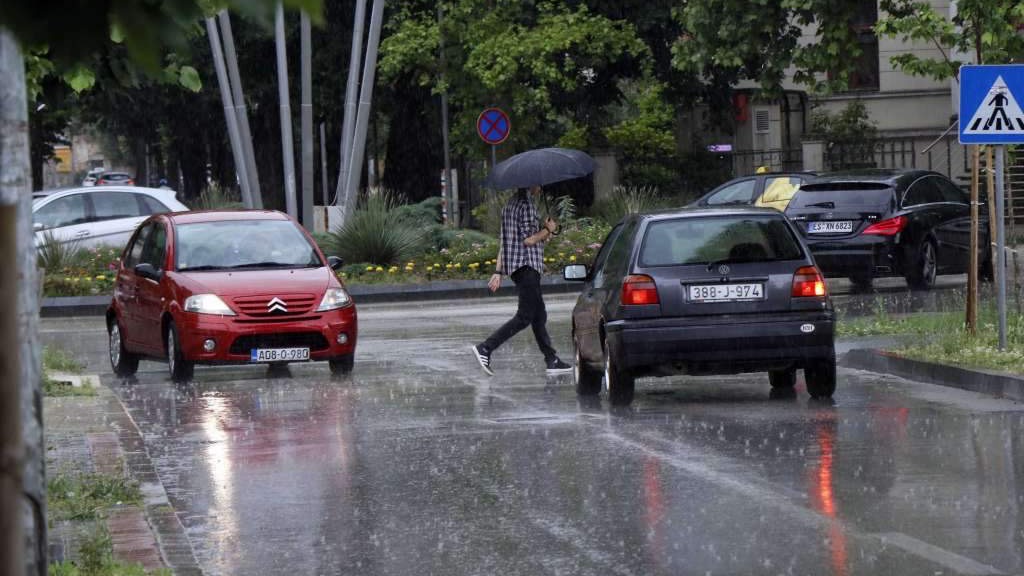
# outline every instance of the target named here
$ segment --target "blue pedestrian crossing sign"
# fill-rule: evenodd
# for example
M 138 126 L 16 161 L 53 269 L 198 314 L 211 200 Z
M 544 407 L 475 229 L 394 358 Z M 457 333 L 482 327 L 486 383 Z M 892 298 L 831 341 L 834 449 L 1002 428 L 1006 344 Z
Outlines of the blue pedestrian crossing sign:
M 1020 105 L 1024 100 L 1024 65 L 970 65 L 960 67 L 959 142 L 966 144 L 1005 144 L 1024 143 L 1024 111 Z

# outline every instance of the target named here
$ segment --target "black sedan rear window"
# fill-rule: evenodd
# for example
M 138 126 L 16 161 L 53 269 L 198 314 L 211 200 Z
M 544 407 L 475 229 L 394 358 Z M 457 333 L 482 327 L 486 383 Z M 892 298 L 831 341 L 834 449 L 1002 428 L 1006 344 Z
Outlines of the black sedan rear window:
M 647 228 L 640 254 L 640 266 L 647 267 L 715 263 L 758 262 L 801 259 L 803 252 L 791 229 L 781 216 L 768 215 L 760 216 L 742 215 L 738 216 L 690 217 L 654 222 Z

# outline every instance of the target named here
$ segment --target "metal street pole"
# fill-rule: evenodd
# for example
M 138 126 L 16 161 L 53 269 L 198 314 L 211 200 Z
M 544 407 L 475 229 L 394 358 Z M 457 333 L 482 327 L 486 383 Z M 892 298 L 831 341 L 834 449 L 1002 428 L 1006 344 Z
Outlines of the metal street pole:
M 0 318 L 0 574 L 25 575 L 23 516 L 23 478 L 25 452 L 22 435 L 21 368 L 19 333 L 17 314 L 11 312 L 18 310 L 19 270 L 15 265 L 0 266 L 0 306 L 5 312 Z M 21 197 L 30 191 L 29 132 L 23 58 L 19 45 L 10 32 L 0 27 L 0 76 L 5 79 L 0 85 L 0 258 L 9 263 L 17 262 L 18 204 Z
M 313 207 L 314 201 L 314 175 L 313 120 L 311 65 L 311 31 L 309 15 L 303 10 L 300 15 L 300 44 L 301 106 L 300 116 L 302 179 L 302 199 L 301 222 L 309 231 L 314 229 Z
M 275 37 L 277 64 L 278 87 L 280 107 L 280 117 L 286 210 L 292 218 L 298 219 L 297 209 L 292 124 L 289 96 L 289 88 L 285 39 L 283 3 L 277 3 L 275 18 Z
M 988 192 L 988 214 L 989 218 L 988 235 L 988 244 L 985 248 L 992 264 L 993 276 L 992 281 L 997 283 L 998 279 L 995 270 L 996 254 L 995 245 L 997 233 L 997 222 L 994 198 L 995 192 L 995 176 L 994 171 L 993 146 L 986 146 L 986 184 Z
M 253 197 L 250 187 L 250 183 L 246 171 L 246 163 L 243 152 L 235 112 L 229 87 L 219 33 L 213 18 L 206 18 L 206 26 L 225 115 L 229 139 L 236 170 L 237 179 L 239 184 L 244 205 L 248 208 L 253 208 Z
M 451 207 L 449 211 L 451 215 L 450 224 L 454 227 L 459 227 L 459 208 L 451 172 L 449 136 L 448 100 L 447 87 L 441 93 L 442 132 L 445 192 L 445 201 Z M 438 25 L 441 32 L 439 54 L 441 81 L 443 86 L 446 80 L 446 57 L 442 24 L 443 18 L 443 6 L 439 1 L 438 6 Z
M 358 75 L 362 60 L 362 46 L 366 14 L 366 0 L 357 0 L 354 21 L 350 57 L 350 63 L 346 86 L 340 155 L 341 159 L 339 175 L 333 204 L 342 203 L 344 210 L 345 188 L 348 178 L 356 118 L 358 79 Z
M 1005 237 L 1004 178 L 1004 162 L 1005 146 L 999 144 L 995 151 L 995 194 L 997 226 L 996 252 L 998 257 L 996 263 L 997 303 L 999 322 L 998 326 L 999 334 L 999 350 L 1004 351 L 1007 345 L 1006 334 L 1006 296 L 1005 263 Z
M 978 295 L 979 217 L 978 203 L 979 199 L 979 165 L 980 161 L 979 146 L 971 146 L 972 154 L 972 176 L 970 194 L 970 204 L 969 263 L 965 326 L 968 333 L 975 334 L 977 329 Z
M 224 10 L 218 14 L 227 68 L 242 147 L 252 200 L 252 205 L 247 207 L 262 209 L 262 196 L 258 169 L 255 159 L 252 139 L 245 100 L 240 75 L 230 19 L 228 11 Z
M 360 93 L 352 151 L 349 164 L 350 168 L 345 189 L 344 212 L 346 218 L 353 212 L 356 205 L 356 197 L 360 183 L 362 172 L 361 168 L 365 152 L 365 145 L 372 99 L 384 5 L 384 0 L 374 0 L 368 34 L 366 55 L 360 89 Z
M 323 206 L 327 206 L 329 203 L 328 185 L 329 186 L 327 170 L 328 166 L 326 154 L 326 138 L 325 123 L 321 123 L 319 128 L 320 140 L 321 182 L 321 189 L 323 200 Z

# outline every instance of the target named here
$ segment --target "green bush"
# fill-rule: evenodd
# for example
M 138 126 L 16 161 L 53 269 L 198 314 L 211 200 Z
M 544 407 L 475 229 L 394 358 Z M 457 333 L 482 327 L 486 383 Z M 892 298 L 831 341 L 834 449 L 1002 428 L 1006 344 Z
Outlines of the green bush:
M 47 275 L 54 274 L 77 265 L 82 261 L 84 252 L 78 241 L 58 242 L 51 231 L 45 231 L 43 235 L 43 243 L 37 247 L 37 266 L 45 271 Z
M 611 196 L 596 202 L 591 210 L 591 214 L 609 224 L 613 224 L 622 219 L 625 215 L 648 212 L 663 207 L 664 201 L 658 197 L 656 188 L 645 186 L 616 186 Z
M 424 229 L 403 219 L 401 214 L 397 211 L 398 203 L 393 195 L 385 193 L 370 196 L 362 207 L 358 209 L 344 226 L 327 234 L 324 246 L 330 254 L 341 256 L 347 262 L 370 263 L 381 266 L 402 263 L 422 253 L 426 249 L 428 240 L 427 233 Z
M 199 197 L 191 203 L 191 210 L 216 210 L 243 209 L 244 205 L 241 200 L 240 196 L 233 190 L 222 188 L 216 185 L 211 185 L 202 191 Z
M 480 230 L 486 234 L 493 236 L 497 236 L 500 232 L 501 224 L 501 216 L 502 210 L 509 199 L 515 192 L 509 191 L 503 192 L 487 193 L 485 200 L 472 210 L 472 214 Z

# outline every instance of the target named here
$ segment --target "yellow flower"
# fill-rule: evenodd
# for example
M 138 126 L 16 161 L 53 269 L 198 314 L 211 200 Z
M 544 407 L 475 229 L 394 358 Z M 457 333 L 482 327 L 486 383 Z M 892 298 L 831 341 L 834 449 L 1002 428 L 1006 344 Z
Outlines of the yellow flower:
M 388 273 L 390 274 L 394 274 L 399 269 L 396 267 L 392 266 L 392 267 L 388 269 Z
M 461 263 L 455 263 L 454 266 L 456 268 L 461 268 Z
M 382 266 L 377 266 L 375 270 L 378 272 L 383 272 L 384 270 Z
M 572 262 L 574 262 L 576 261 L 576 257 L 577 256 L 573 255 L 568 259 Z
M 104 280 L 107 278 L 103 275 L 98 275 L 94 278 L 97 280 Z
M 448 269 L 452 269 L 453 267 L 453 265 L 449 263 L 450 264 L 446 264 L 445 268 Z
M 366 271 L 370 272 L 374 271 L 374 267 L 371 265 L 366 267 Z
M 469 267 L 475 269 L 479 267 L 479 263 L 473 263 L 469 264 Z

